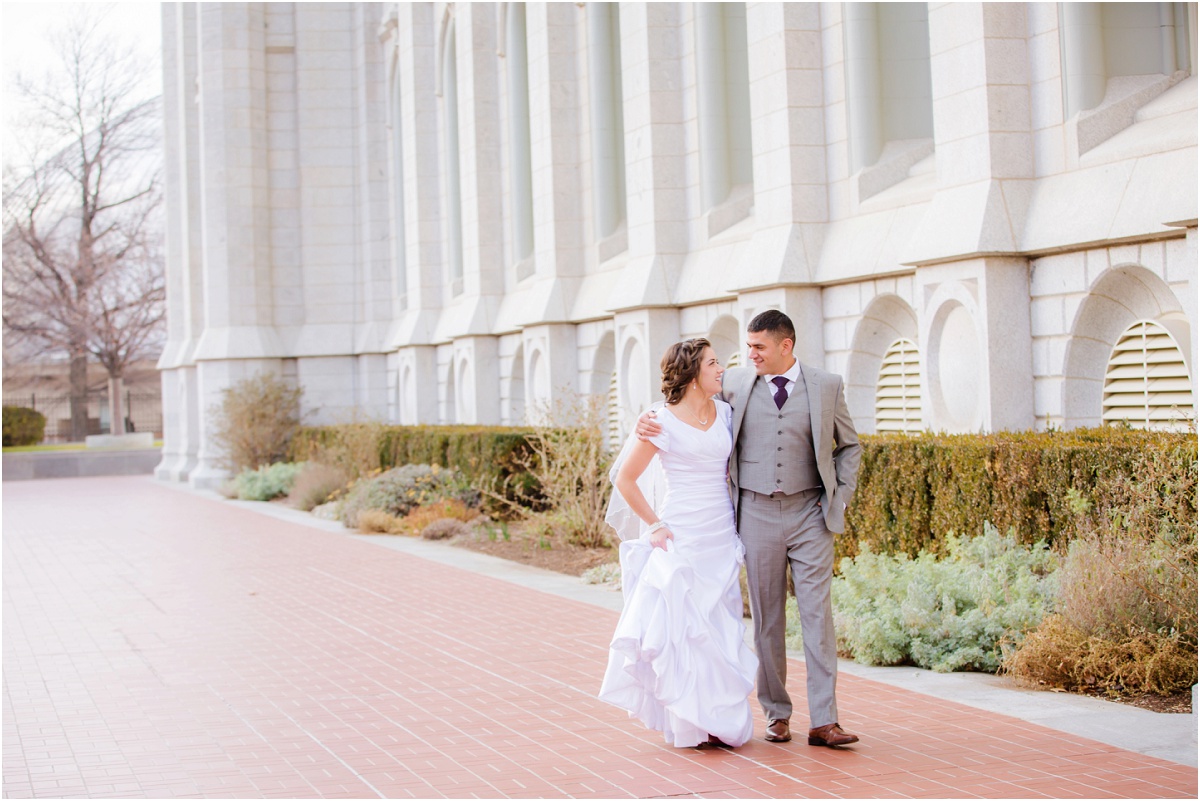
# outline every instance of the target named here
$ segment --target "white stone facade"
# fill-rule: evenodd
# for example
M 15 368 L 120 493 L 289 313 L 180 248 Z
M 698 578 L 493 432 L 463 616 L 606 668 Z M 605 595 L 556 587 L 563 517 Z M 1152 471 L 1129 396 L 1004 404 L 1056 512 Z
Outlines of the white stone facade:
M 885 366 L 902 340 L 917 359 L 896 381 L 928 430 L 968 431 L 1097 425 L 1108 412 L 1115 373 L 1106 378 L 1118 339 L 1138 321 L 1154 321 L 1181 355 L 1185 379 L 1171 402 L 1194 409 L 1197 311 L 1196 3 L 793 3 L 268 3 L 166 4 L 163 11 L 168 205 L 169 346 L 160 363 L 168 412 L 161 477 L 204 485 L 217 481 L 206 414 L 232 382 L 266 369 L 299 382 L 311 422 L 334 422 L 365 414 L 397 423 L 520 424 L 535 409 L 554 408 L 576 393 L 610 395 L 620 426 L 658 396 L 658 360 L 668 343 L 708 335 L 726 361 L 739 355 L 745 322 L 765 308 L 783 308 L 797 324 L 799 358 L 845 376 L 850 409 L 863 433 L 886 427 Z

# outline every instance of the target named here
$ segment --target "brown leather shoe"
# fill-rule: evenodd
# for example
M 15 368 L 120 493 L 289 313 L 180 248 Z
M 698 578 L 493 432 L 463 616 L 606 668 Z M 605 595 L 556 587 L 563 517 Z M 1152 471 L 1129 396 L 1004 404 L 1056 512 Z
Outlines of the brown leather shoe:
M 729 745 L 716 736 L 710 734 L 707 743 L 712 746 L 716 747 L 729 748 L 733 747 Z
M 791 740 L 790 727 L 788 719 L 774 719 L 769 722 L 766 730 L 765 739 L 770 742 L 786 742 Z
M 810 729 L 808 735 L 808 744 L 817 746 L 838 747 L 858 742 L 858 736 L 844 731 L 837 722 L 823 726 Z

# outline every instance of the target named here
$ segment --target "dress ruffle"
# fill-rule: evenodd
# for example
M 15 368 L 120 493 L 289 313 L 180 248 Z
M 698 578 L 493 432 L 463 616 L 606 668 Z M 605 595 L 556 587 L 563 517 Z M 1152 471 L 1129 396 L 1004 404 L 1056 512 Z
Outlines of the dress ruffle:
M 666 742 L 678 747 L 691 747 L 707 741 L 710 734 L 735 747 L 751 738 L 753 727 L 749 699 L 758 660 L 745 644 L 739 576 L 743 555 L 739 541 L 732 533 L 727 537 L 719 536 L 691 542 L 683 551 L 672 542 L 668 551 L 652 547 L 646 539 L 626 541 L 620 547 L 625 605 L 611 644 L 610 658 L 599 698 L 622 708 L 651 728 L 663 731 Z

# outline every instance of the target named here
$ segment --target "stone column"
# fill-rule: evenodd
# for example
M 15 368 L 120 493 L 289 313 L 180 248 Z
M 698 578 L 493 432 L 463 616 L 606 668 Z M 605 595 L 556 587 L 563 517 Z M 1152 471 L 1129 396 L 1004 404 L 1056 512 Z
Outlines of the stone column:
M 448 298 L 438 328 L 438 339 L 490 334 L 504 289 L 504 245 L 503 184 L 501 171 L 499 99 L 499 77 L 496 64 L 496 8 L 494 2 L 455 5 L 455 23 L 460 176 L 461 180 L 462 257 L 463 271 L 461 292 Z
M 386 420 L 388 405 L 387 351 L 394 296 L 399 292 L 393 282 L 390 240 L 390 203 L 387 166 L 389 146 L 387 120 L 387 75 L 378 37 L 384 5 L 373 3 L 361 3 L 350 6 L 350 46 L 348 54 L 352 59 L 352 81 L 354 89 L 354 134 L 356 213 L 355 248 L 362 289 L 361 305 L 354 345 L 356 379 L 353 384 L 357 392 L 350 400 L 356 412 L 375 419 Z
M 581 131 L 581 102 L 574 47 L 579 9 L 568 4 L 530 4 L 526 21 L 529 115 L 534 250 L 530 258 L 522 259 L 507 271 L 509 282 L 498 309 L 495 330 L 509 333 L 527 325 L 563 322 L 570 319 L 585 266 Z M 523 113 L 520 104 L 512 97 L 508 104 L 509 117 Z M 574 382 L 573 374 L 554 377 L 554 385 Z M 515 163 L 509 168 L 515 182 L 521 166 Z M 505 61 L 518 56 L 506 52 Z M 518 249 L 513 249 L 513 259 L 518 258 Z
M 227 475 L 218 464 L 220 454 L 211 438 L 211 421 L 206 411 L 220 403 L 222 390 L 258 371 L 277 369 L 282 350 L 273 326 L 273 292 L 269 230 L 268 142 L 264 116 L 255 112 L 266 107 L 265 30 L 262 6 L 255 3 L 203 4 L 198 13 L 198 38 L 200 178 L 204 307 L 204 328 L 196 348 L 198 409 L 200 413 L 198 465 L 189 478 L 194 487 L 218 486 Z
M 749 65 L 751 90 L 750 105 L 753 124 L 755 236 L 729 279 L 730 288 L 744 292 L 777 285 L 813 283 L 828 211 L 821 20 L 819 3 L 753 3 L 748 10 Z
M 192 353 L 202 322 L 202 293 L 196 283 L 200 277 L 198 179 L 198 128 L 195 98 L 197 55 L 196 4 L 169 3 L 162 6 L 164 90 L 163 94 L 165 199 L 166 285 L 167 342 L 157 365 L 161 375 L 163 399 L 163 455 L 154 475 L 161 480 L 184 481 L 194 466 L 198 444 L 196 439 L 199 417 L 195 402 L 195 371 Z
M 583 182 L 581 176 L 581 112 L 575 48 L 577 9 L 569 4 L 530 4 L 528 21 L 529 45 L 528 49 L 535 256 L 533 302 L 525 305 L 521 324 L 565 321 L 570 315 L 585 263 L 584 244 Z M 555 383 L 573 380 L 573 374 L 555 376 Z
M 673 3 L 642 3 L 622 5 L 620 13 L 623 74 L 629 258 L 606 304 L 610 310 L 669 305 L 688 249 L 688 226 L 684 211 L 688 206 L 688 154 L 684 128 L 687 123 L 683 91 L 686 82 L 682 70 L 683 5 Z
M 1061 4 L 1062 36 L 1061 44 L 1064 66 L 1064 93 L 1066 101 L 1066 115 L 1068 119 L 1083 111 L 1096 107 L 1104 98 L 1107 81 L 1104 50 L 1102 4 L 1095 2 L 1072 2 Z
M 925 421 L 933 430 L 966 431 L 1033 428 L 1034 420 L 1028 261 L 1018 255 L 1034 172 L 1032 144 L 1027 25 L 1023 3 L 972 3 L 930 6 L 929 18 L 934 129 L 939 189 L 912 240 L 904 262 L 918 265 L 916 278 L 923 371 L 923 398 L 930 399 Z
M 849 121 L 849 145 L 852 173 L 874 164 L 879 158 L 884 143 L 881 100 L 877 3 L 871 2 L 843 4 L 843 24 L 845 28 L 844 48 L 847 114 Z
M 909 263 L 943 260 L 963 254 L 1016 252 L 1020 249 L 1021 230 L 1032 189 L 1033 163 L 1027 29 L 1023 3 L 957 3 L 931 7 L 929 21 L 935 145 L 939 188 L 904 260 Z
M 393 324 L 388 335 L 388 347 L 396 351 L 398 423 L 407 424 L 432 424 L 438 422 L 438 380 L 434 333 L 446 289 L 445 227 L 439 155 L 437 33 L 433 4 L 427 3 L 397 3 L 396 58 L 392 103 L 399 103 L 401 148 L 392 148 L 393 193 L 402 192 L 400 202 L 393 204 L 393 230 L 403 245 L 393 269 L 402 273 L 403 294 L 395 296 Z

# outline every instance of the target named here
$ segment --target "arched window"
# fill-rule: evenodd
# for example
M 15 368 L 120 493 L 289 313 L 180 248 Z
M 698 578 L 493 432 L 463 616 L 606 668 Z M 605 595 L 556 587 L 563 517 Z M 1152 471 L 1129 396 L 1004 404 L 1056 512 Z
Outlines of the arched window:
M 509 3 L 506 16 L 507 28 L 506 60 L 508 77 L 511 184 L 513 235 L 513 257 L 518 263 L 533 256 L 534 239 L 529 86 L 525 3 Z
M 876 432 L 918 433 L 923 430 L 920 391 L 920 369 L 919 352 L 915 343 L 908 338 L 901 338 L 892 343 L 883 357 L 876 386 L 875 417 Z
M 510 372 L 509 382 L 508 415 L 505 424 L 510 425 L 523 425 L 525 421 L 525 381 L 524 348 L 521 344 L 514 355 Z
M 1171 334 L 1160 324 L 1150 321 L 1140 321 L 1128 328 L 1115 345 L 1108 362 L 1103 391 L 1103 419 L 1106 424 L 1127 424 L 1135 428 L 1162 430 L 1187 430 L 1187 421 L 1195 419 L 1194 399 L 1186 365 L 1181 351 Z

